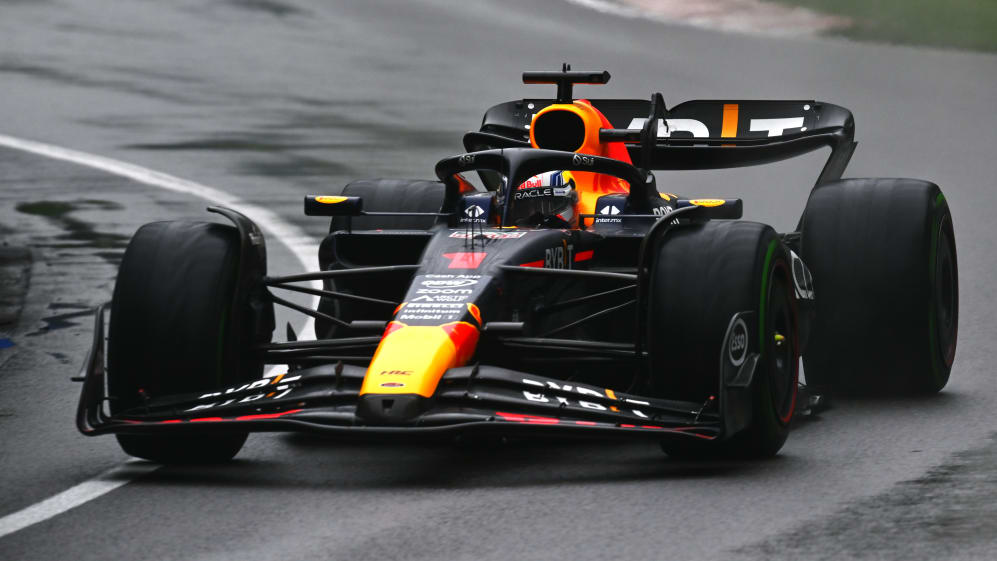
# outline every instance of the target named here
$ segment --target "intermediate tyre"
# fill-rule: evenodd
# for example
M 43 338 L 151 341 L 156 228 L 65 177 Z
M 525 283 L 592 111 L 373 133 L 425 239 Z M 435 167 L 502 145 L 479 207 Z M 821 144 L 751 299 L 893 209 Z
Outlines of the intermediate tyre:
M 684 443 L 666 443 L 662 446 L 670 456 L 768 457 L 776 454 L 786 440 L 795 407 L 798 380 L 799 328 L 788 251 L 772 228 L 758 223 L 737 221 L 717 221 L 677 227 L 663 240 L 650 273 L 648 336 L 652 385 L 660 396 L 705 404 L 710 397 L 719 395 L 722 357 L 726 357 L 725 337 L 735 313 L 748 312 L 759 341 L 748 343 L 761 354 L 751 388 L 752 420 L 746 429 L 721 443 L 691 441 Z
M 422 180 L 367 179 L 354 181 L 345 186 L 342 192 L 343 196 L 355 196 L 363 198 L 363 208 L 367 211 L 394 212 L 416 212 L 435 213 L 440 211 L 444 200 L 445 186 L 439 181 Z M 437 217 L 415 216 L 372 216 L 351 218 L 353 229 L 364 230 L 378 229 L 389 230 L 412 229 L 420 230 L 431 228 L 437 221 Z M 330 231 L 342 230 L 347 228 L 347 217 L 335 217 L 331 220 Z
M 804 216 L 802 234 L 802 257 L 813 274 L 816 297 L 816 321 L 803 360 L 807 384 L 825 386 L 843 394 L 936 393 L 947 384 L 955 355 L 958 325 L 958 269 L 952 216 L 944 196 L 936 184 L 912 179 L 847 179 L 818 187 L 810 197 Z
M 342 195 L 362 197 L 365 211 L 435 213 L 440 211 L 444 198 L 444 184 L 436 181 L 375 179 L 353 181 L 344 188 Z M 427 230 L 437 223 L 437 217 L 415 216 L 371 216 L 367 217 L 335 217 L 331 219 L 330 232 L 345 230 Z M 398 278 L 370 276 L 356 279 L 325 280 L 324 289 L 342 293 L 383 299 L 404 290 L 404 283 L 400 283 Z M 344 299 L 322 298 L 318 310 L 346 321 L 390 319 L 393 307 L 380 304 Z M 351 267 L 350 259 L 338 255 L 337 248 L 329 237 L 319 250 L 324 269 L 337 269 Z M 349 336 L 349 331 L 320 317 L 316 322 L 316 332 L 323 337 Z M 393 253 L 412 254 L 412 251 L 398 251 L 399 247 L 388 247 L 363 252 L 366 258 L 388 259 Z M 411 240 L 395 240 L 394 243 L 411 243 Z M 358 264 L 363 265 L 394 263 L 376 262 Z
M 176 221 L 151 223 L 140 228 L 129 243 L 120 266 L 111 307 L 108 350 L 108 380 L 111 413 L 116 414 L 140 407 L 145 400 L 168 395 L 215 390 L 257 379 L 262 376 L 262 363 L 252 354 L 254 329 L 250 322 L 234 323 L 235 306 L 248 306 L 249 302 L 234 302 L 240 249 L 238 232 L 234 227 L 213 223 Z M 130 455 L 163 463 L 214 462 L 231 459 L 243 445 L 248 435 L 241 433 L 190 437 L 119 434 L 117 438 L 124 451 Z

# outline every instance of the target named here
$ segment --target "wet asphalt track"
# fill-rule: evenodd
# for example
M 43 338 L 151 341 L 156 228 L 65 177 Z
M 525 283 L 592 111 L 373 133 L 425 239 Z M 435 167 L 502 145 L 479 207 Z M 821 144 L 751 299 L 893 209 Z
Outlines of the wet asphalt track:
M 460 133 L 476 127 L 486 106 L 516 97 L 548 95 L 547 88 L 517 84 L 521 70 L 555 68 L 566 59 L 579 69 L 609 69 L 615 77 L 608 87 L 579 89 L 580 95 L 642 97 L 661 90 L 670 105 L 689 98 L 818 98 L 848 106 L 856 114 L 859 147 L 846 176 L 897 175 L 933 179 L 945 190 L 954 213 L 961 269 L 961 340 L 951 383 L 935 398 L 840 402 L 835 410 L 797 428 L 778 459 L 757 463 L 700 464 L 670 461 L 652 444 L 516 444 L 500 449 L 342 444 L 309 437 L 255 435 L 232 465 L 207 468 L 164 468 L 55 518 L 0 539 L 0 559 L 564 559 L 873 558 L 877 559 L 988 558 L 997 550 L 994 423 L 995 253 L 997 193 L 997 56 L 860 45 L 824 40 L 766 40 L 610 17 L 561 2 L 367 2 L 251 0 L 220 2 L 0 1 L 0 132 L 119 158 L 239 194 L 321 235 L 325 222 L 300 216 L 300 194 L 338 190 L 348 179 L 365 176 L 428 177 L 437 158 L 460 151 Z M 206 203 L 65 163 L 0 148 L 0 234 L 6 244 L 32 247 L 32 280 L 20 321 L 7 331 L 16 346 L 0 350 L 0 517 L 94 476 L 126 459 L 110 437 L 85 439 L 71 426 L 78 386 L 70 383 L 88 344 L 89 320 L 76 314 L 109 298 L 123 241 L 143 221 L 199 215 Z M 819 165 L 819 156 L 764 168 L 658 178 L 681 193 L 744 196 L 747 216 L 785 228 L 794 224 Z M 271 245 L 273 271 L 296 266 L 285 250 Z M 64 207 L 22 206 L 37 201 L 62 201 Z

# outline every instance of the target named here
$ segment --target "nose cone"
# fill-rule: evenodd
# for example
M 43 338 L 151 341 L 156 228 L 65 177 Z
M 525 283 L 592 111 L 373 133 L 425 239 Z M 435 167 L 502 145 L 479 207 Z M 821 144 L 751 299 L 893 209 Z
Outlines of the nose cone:
M 370 422 L 391 424 L 411 420 L 425 410 L 428 399 L 432 397 L 443 375 L 448 369 L 465 364 L 473 354 L 478 340 L 478 328 L 466 322 L 454 322 L 438 326 L 411 326 L 391 321 L 367 371 L 360 393 L 357 415 Z
M 428 408 L 429 399 L 420 395 L 410 394 L 367 394 L 360 397 L 357 405 L 356 416 L 371 424 L 385 424 L 390 425 L 403 424 L 417 417 Z

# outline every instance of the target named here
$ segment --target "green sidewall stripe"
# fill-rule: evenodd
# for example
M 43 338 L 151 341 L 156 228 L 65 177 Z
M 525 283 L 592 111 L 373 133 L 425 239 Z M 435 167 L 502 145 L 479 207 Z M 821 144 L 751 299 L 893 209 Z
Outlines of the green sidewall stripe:
M 761 289 L 759 311 L 759 353 L 764 355 L 765 347 L 765 329 L 767 301 L 767 293 L 769 278 L 769 269 L 778 241 L 774 239 L 770 243 L 767 249 L 763 269 L 763 275 L 761 285 Z

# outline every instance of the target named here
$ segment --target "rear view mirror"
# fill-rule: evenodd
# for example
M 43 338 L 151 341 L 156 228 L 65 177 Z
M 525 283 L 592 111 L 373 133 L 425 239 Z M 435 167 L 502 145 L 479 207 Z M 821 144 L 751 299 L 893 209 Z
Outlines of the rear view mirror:
M 676 201 L 676 208 L 681 208 L 693 206 L 701 210 L 695 211 L 699 217 L 712 219 L 738 219 L 742 217 L 743 207 L 741 199 L 694 199 L 690 200 L 680 199 Z
M 363 214 L 363 202 L 361 197 L 316 195 L 307 195 L 304 199 L 304 213 L 308 216 L 359 216 Z

